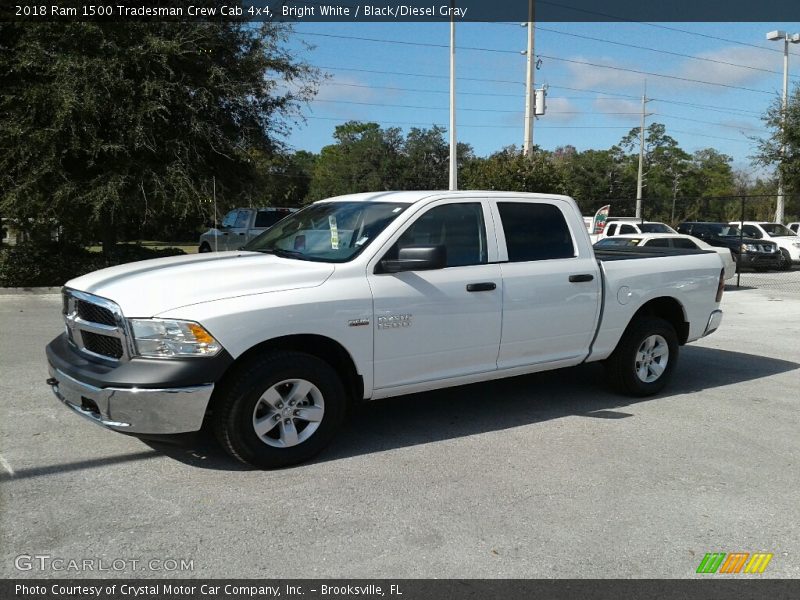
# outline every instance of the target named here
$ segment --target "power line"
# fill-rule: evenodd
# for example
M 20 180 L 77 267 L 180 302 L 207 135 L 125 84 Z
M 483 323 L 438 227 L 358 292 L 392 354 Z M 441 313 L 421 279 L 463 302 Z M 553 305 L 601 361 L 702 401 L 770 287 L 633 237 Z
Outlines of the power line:
M 442 107 L 413 105 L 385 103 L 343 100 L 329 99 L 318 99 L 311 102 L 339 103 L 344 104 L 386 107 L 430 110 L 449 110 L 447 106 Z M 522 114 L 522 110 L 493 109 L 471 108 L 459 108 L 458 111 L 501 113 L 511 113 Z M 616 112 L 594 111 L 589 114 L 626 115 L 636 115 L 640 113 L 636 112 Z M 551 114 L 587 114 L 587 111 L 547 111 Z
M 740 125 L 712 122 L 680 116 L 666 114 L 658 112 L 660 113 L 652 113 L 658 116 L 692 122 L 723 127 L 731 128 L 739 130 L 747 130 L 763 132 L 763 128 L 759 128 Z
M 536 25 L 536 29 L 541 31 L 614 45 L 653 52 L 695 60 L 763 72 L 773 74 L 782 75 L 782 71 L 775 71 L 764 68 L 705 57 L 696 56 L 662 49 L 655 48 L 622 42 L 558 30 Z M 789 74 L 793 78 L 800 78 L 799 76 Z
M 619 71 L 692 83 L 709 86 L 722 87 L 728 89 L 735 89 L 755 93 L 773 95 L 771 91 L 752 88 L 723 83 L 706 81 L 673 75 L 622 67 L 558 57 L 542 54 L 537 54 L 538 57 L 556 61 Z M 304 35 L 309 35 L 332 38 L 372 42 L 377 43 L 406 45 L 422 47 L 449 48 L 447 45 L 424 42 L 414 42 L 403 40 L 391 40 L 367 37 L 305 32 Z M 462 50 L 482 51 L 518 55 L 519 51 L 492 48 L 465 46 L 457 46 L 456 48 Z
M 417 126 L 438 126 L 446 129 L 446 125 L 441 123 L 400 121 L 368 119 L 366 122 L 382 124 L 408 125 Z M 629 129 L 629 126 L 612 126 L 564 125 L 562 126 L 541 126 L 538 128 L 549 129 Z M 463 124 L 459 123 L 458 127 L 475 128 L 504 128 L 519 129 L 518 125 L 491 125 Z M 333 117 L 325 117 L 305 116 L 306 119 L 347 122 L 341 118 Z

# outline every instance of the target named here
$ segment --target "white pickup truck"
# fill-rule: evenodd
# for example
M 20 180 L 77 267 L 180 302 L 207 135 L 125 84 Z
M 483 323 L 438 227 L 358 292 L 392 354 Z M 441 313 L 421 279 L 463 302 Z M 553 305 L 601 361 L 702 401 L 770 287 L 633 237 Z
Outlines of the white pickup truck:
M 62 291 L 66 330 L 47 346 L 51 389 L 72 410 L 109 429 L 136 434 L 163 434 L 195 431 L 208 423 L 225 449 L 240 460 L 266 469 L 308 460 L 331 440 L 352 401 L 382 398 L 605 360 L 611 383 L 622 392 L 642 396 L 660 392 L 675 368 L 680 346 L 716 331 L 722 319 L 723 266 L 718 253 L 699 250 L 633 248 L 594 252 L 576 203 L 563 195 L 465 191 L 461 192 L 390 192 L 357 194 L 320 201 L 288 217 L 239 251 L 158 259 L 109 268 L 74 279 Z

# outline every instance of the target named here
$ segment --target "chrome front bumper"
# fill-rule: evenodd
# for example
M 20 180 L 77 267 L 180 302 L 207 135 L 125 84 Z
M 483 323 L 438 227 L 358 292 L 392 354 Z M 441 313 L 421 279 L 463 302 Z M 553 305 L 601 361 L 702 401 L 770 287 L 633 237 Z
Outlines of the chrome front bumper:
M 168 434 L 190 432 L 200 430 L 214 386 L 213 384 L 190 387 L 158 389 L 130 388 L 99 388 L 80 382 L 49 364 L 50 378 L 47 382 L 58 399 L 76 413 L 102 426 L 117 431 L 136 434 Z
M 702 337 L 709 335 L 718 329 L 721 323 L 723 314 L 721 310 L 718 309 L 713 311 L 710 316 L 705 330 Z

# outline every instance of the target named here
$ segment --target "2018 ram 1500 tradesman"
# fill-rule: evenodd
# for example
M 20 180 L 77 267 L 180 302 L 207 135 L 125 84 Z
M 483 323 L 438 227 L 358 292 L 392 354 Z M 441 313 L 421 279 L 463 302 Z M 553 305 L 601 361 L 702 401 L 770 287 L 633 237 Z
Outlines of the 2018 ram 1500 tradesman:
M 245 462 L 269 468 L 305 461 L 332 439 L 351 400 L 380 398 L 575 365 L 588 361 L 606 361 L 611 382 L 633 396 L 655 394 L 665 385 L 675 366 L 680 345 L 713 332 L 721 324 L 722 264 L 717 253 L 698 250 L 617 250 L 594 253 L 577 205 L 569 197 L 503 192 L 389 192 L 357 194 L 320 201 L 290 216 L 239 251 L 159 259 L 114 267 L 83 276 L 65 284 L 63 311 L 67 329 L 47 346 L 51 389 L 69 408 L 110 429 L 137 434 L 159 434 L 197 431 L 206 420 L 228 453 Z

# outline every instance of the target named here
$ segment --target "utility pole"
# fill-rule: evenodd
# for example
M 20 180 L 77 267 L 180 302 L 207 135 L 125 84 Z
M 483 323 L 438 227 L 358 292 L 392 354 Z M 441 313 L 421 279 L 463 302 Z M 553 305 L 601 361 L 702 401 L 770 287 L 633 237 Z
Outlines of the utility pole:
M 525 156 L 529 156 L 532 150 L 533 140 L 534 110 L 534 72 L 535 68 L 534 45 L 534 36 L 535 32 L 534 23 L 534 0 L 529 0 L 529 18 L 527 24 L 522 24 L 527 27 L 526 72 L 525 118 L 524 125 L 524 133 L 523 152 Z
M 455 84 L 455 24 L 454 11 L 451 10 L 450 37 L 450 140 L 449 173 L 449 190 L 454 191 L 458 189 L 457 182 L 457 147 L 456 124 L 456 100 L 455 95 L 456 91 Z M 451 0 L 451 8 L 455 8 L 455 0 Z
M 636 206 L 635 215 L 637 219 L 642 219 L 642 201 L 643 179 L 644 146 L 645 140 L 645 130 L 646 104 L 648 101 L 646 94 L 646 82 L 645 80 L 644 91 L 642 98 L 641 125 L 640 126 L 640 146 L 638 168 Z

